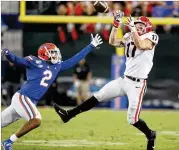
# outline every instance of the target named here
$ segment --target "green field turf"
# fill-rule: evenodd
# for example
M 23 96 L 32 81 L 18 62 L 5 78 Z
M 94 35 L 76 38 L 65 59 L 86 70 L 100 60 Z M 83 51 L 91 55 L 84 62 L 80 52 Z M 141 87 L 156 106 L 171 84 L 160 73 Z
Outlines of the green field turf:
M 95 110 L 84 113 L 71 120 L 68 124 L 63 124 L 60 119 L 57 115 L 52 108 L 39 108 L 42 116 L 42 122 L 41 126 L 33 131 L 27 135 L 18 140 L 13 146 L 13 150 L 146 150 L 146 140 L 144 136 L 136 129 L 128 124 L 126 118 L 126 111 L 99 110 Z M 147 121 L 149 126 L 158 131 L 156 150 L 179 150 L 179 111 L 148 111 L 150 110 L 141 112 L 141 118 Z M 20 127 L 24 120 L 21 120 L 3 129 L 2 130 L 2 140 L 6 139 Z

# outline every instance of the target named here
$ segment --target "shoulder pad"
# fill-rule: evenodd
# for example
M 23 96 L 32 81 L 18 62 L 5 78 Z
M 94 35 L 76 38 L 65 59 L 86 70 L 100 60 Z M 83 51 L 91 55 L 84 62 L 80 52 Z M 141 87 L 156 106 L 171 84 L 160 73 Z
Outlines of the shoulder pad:
M 30 61 L 31 61 L 35 60 L 33 58 L 33 56 L 29 55 L 31 56 L 26 56 L 25 58 Z
M 154 32 L 150 32 L 146 34 L 146 38 L 153 42 L 154 44 L 158 44 L 159 38 L 159 36 Z
M 39 64 L 39 61 L 42 61 L 38 59 L 37 57 L 30 55 L 25 57 L 25 59 L 27 59 L 30 64 L 34 66 L 37 66 Z M 41 63 L 41 62 L 40 62 Z

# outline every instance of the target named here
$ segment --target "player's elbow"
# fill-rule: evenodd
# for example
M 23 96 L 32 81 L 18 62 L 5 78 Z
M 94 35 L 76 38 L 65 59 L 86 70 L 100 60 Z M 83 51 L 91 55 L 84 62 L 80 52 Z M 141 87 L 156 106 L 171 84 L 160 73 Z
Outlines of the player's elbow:
M 120 44 L 117 44 L 116 41 L 109 41 L 109 45 L 116 47 L 116 46 L 120 47 Z
M 136 46 L 138 49 L 143 50 L 144 48 L 145 47 L 141 44 L 137 44 Z
M 114 46 L 116 42 L 116 38 L 114 37 L 110 37 L 109 40 L 109 44 L 113 46 Z
M 114 40 L 109 39 L 109 43 L 110 45 L 114 45 Z
M 145 50 L 148 49 L 147 45 L 143 44 L 145 43 L 139 42 L 140 43 L 136 44 L 136 47 L 141 50 Z

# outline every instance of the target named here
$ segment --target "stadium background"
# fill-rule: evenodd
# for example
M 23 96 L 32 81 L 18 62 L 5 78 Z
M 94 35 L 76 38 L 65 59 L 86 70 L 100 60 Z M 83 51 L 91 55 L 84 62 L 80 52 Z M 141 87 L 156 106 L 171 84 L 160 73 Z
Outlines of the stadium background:
M 90 33 L 100 33 L 103 38 L 104 43 L 99 50 L 96 50 L 87 56 L 87 60 L 91 67 L 93 75 L 93 81 L 91 87 L 91 92 L 96 91 L 108 81 L 123 74 L 125 60 L 123 56 L 123 49 L 116 49 L 108 44 L 109 33 L 112 26 L 112 14 L 98 14 L 95 12 L 91 2 L 79 2 L 31 1 L 26 2 L 8 1 L 1 1 L 1 48 L 8 48 L 19 56 L 36 55 L 38 47 L 45 42 L 54 42 L 60 49 L 64 60 L 70 57 L 81 50 L 86 45 L 90 42 Z M 66 106 L 73 106 L 77 104 L 74 99 L 73 80 L 72 78 L 73 68 L 60 74 L 56 81 L 43 99 L 39 104 L 39 109 L 42 115 L 42 126 L 17 141 L 14 146 L 14 150 L 49 150 L 53 148 L 55 150 L 77 150 L 81 149 L 96 150 L 102 149 L 106 150 L 125 149 L 141 150 L 145 149 L 145 141 L 140 135 L 138 131 L 129 126 L 126 120 L 126 110 L 118 111 L 114 111 L 114 109 L 107 109 L 109 106 L 118 110 L 127 107 L 127 101 L 126 97 L 116 99 L 110 102 L 103 103 L 97 106 L 105 109 L 96 109 L 80 115 L 67 124 L 60 123 L 60 119 L 51 107 L 45 107 L 48 100 L 55 101 L 61 105 Z M 113 2 L 109 2 L 110 10 L 119 9 L 124 11 L 126 15 L 131 14 L 136 17 L 142 15 L 151 17 L 154 29 L 159 36 L 159 43 L 156 48 L 153 68 L 149 76 L 148 83 L 148 89 L 143 102 L 143 108 L 158 108 L 156 109 L 144 109 L 141 115 L 154 129 L 158 131 L 157 150 L 178 150 L 179 144 L 179 122 L 178 118 L 179 98 L 179 73 L 178 69 L 179 63 L 179 54 L 178 50 L 179 46 L 179 2 Z M 11 103 L 6 101 L 8 95 L 6 87 L 7 72 L 5 73 L 6 60 L 2 57 L 1 81 L 2 83 L 1 96 L 2 110 Z M 25 121 L 21 120 L 7 127 L 2 129 L 2 140 L 6 139 Z M 119 30 L 119 36 L 127 32 L 125 27 Z M 8 77 L 13 79 L 16 74 L 9 74 Z M 25 78 L 23 75 L 19 82 L 22 83 Z M 84 16 L 88 18 L 79 19 L 78 16 Z M 40 17 L 40 19 L 34 19 L 34 17 Z M 76 23 L 69 22 L 70 19 Z M 170 108 L 165 110 L 162 108 Z
M 18 55 L 24 56 L 37 54 L 37 50 L 40 45 L 46 42 L 51 42 L 56 44 L 60 49 L 64 60 L 75 54 L 88 44 L 90 39 L 89 33 L 100 33 L 104 41 L 105 41 L 100 50 L 96 50 L 87 56 L 87 61 L 90 65 L 95 79 L 91 87 L 91 91 L 92 93 L 97 90 L 109 80 L 117 77 L 122 74 L 125 66 L 124 63 L 123 53 L 123 49 L 116 49 L 108 44 L 108 40 L 111 27 L 109 18 L 113 13 L 104 14 L 100 14 L 95 11 L 91 2 L 62 2 L 38 1 L 24 3 L 5 1 L 7 2 L 2 2 L 2 20 L 1 26 L 2 28 L 2 48 L 6 47 L 10 49 Z M 178 51 L 179 43 L 177 42 L 179 38 L 178 15 L 178 2 L 112 2 L 108 2 L 111 10 L 120 9 L 124 11 L 126 16 L 130 14 L 137 17 L 137 16 L 144 15 L 150 17 L 176 17 L 177 19 L 173 22 L 164 21 L 164 23 L 160 23 L 160 19 L 153 21 L 155 31 L 159 34 L 160 40 L 155 53 L 154 62 L 154 66 L 149 76 L 148 83 L 148 89 L 144 99 L 143 105 L 144 107 L 167 108 L 179 108 L 179 104 L 178 100 L 179 94 L 179 73 L 178 69 L 179 63 L 178 59 L 179 55 Z M 60 74 L 55 88 L 47 93 L 49 99 L 52 99 L 62 105 L 75 105 L 72 79 L 73 69 L 71 69 L 61 74 Z M 83 20 L 66 23 L 70 20 L 63 18 L 60 20 L 60 17 L 69 16 L 103 16 L 103 18 L 88 19 L 86 24 L 81 23 Z M 122 98 L 113 103 L 114 101 L 102 104 L 102 106 L 110 107 L 123 108 L 127 107 L 127 98 Z M 40 17 L 40 19 L 28 19 L 28 15 Z M 126 32 L 127 32 L 125 26 L 120 32 L 120 36 Z M 112 63 L 116 60 L 111 59 L 121 59 L 122 61 L 118 61 L 116 65 Z M 104 23 L 106 19 L 107 24 L 101 24 L 101 19 Z M 48 18 L 56 21 L 54 22 L 48 21 Z M 3 78 L 3 70 L 4 68 L 2 64 L 2 80 Z M 46 16 L 44 21 L 41 16 Z M 57 20 L 53 19 L 54 17 L 58 17 Z M 57 96 L 52 96 L 55 92 Z M 21 17 L 18 16 L 21 11 Z M 97 23 L 88 23 L 92 21 Z M 45 102 L 41 102 L 43 106 Z

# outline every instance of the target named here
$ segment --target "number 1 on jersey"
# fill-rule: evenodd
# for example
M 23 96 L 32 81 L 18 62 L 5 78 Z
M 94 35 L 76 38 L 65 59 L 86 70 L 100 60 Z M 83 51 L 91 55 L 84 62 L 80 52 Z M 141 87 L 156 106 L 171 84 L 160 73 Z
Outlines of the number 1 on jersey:
M 49 80 L 52 78 L 52 72 L 49 70 L 47 70 L 43 72 L 44 77 L 42 79 L 40 83 L 40 85 L 44 86 L 45 87 L 49 86 L 47 85 L 49 84 L 45 82 Z
M 130 57 L 129 55 L 130 52 L 129 51 L 130 49 L 132 49 L 132 52 L 131 52 L 131 57 L 134 57 L 135 56 L 136 46 L 134 45 L 134 42 L 132 42 L 127 44 L 127 52 L 126 52 L 126 55 L 127 57 Z M 133 46 L 133 47 L 132 46 Z M 132 48 L 131 47 L 132 47 Z

